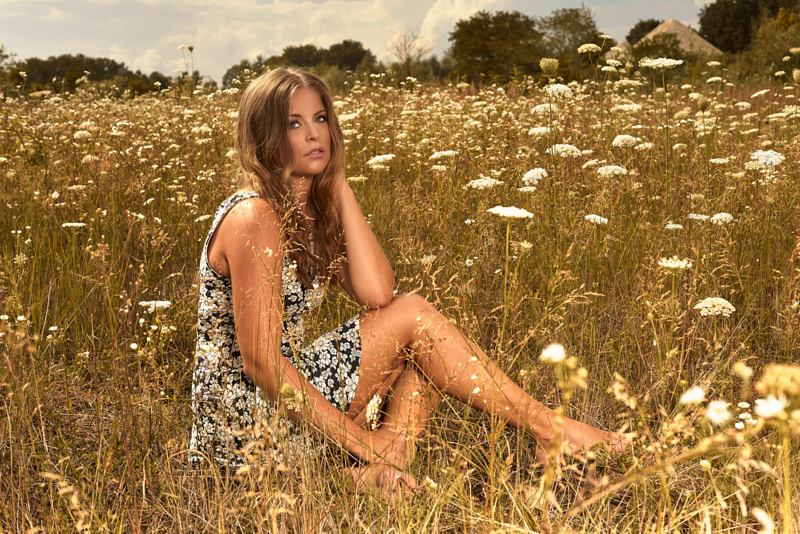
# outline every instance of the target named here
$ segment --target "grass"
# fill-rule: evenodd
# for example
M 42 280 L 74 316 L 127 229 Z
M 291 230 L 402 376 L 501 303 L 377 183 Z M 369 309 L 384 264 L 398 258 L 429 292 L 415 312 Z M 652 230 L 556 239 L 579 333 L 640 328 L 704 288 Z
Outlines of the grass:
M 618 457 L 595 455 L 545 471 L 534 463 L 534 442 L 452 399 L 443 399 L 410 472 L 420 480 L 430 479 L 428 493 L 399 504 L 356 494 L 342 470 L 348 461 L 335 449 L 291 463 L 265 463 L 237 473 L 191 470 L 184 461 L 191 422 L 190 390 L 195 336 L 198 261 L 212 213 L 239 183 L 231 141 L 239 92 L 191 95 L 171 91 L 128 100 L 100 97 L 90 88 L 42 101 L 10 97 L 0 106 L 0 175 L 3 179 L 0 225 L 0 377 L 0 529 L 11 532 L 365 532 L 561 532 L 760 531 L 753 509 L 761 509 L 785 532 L 795 532 L 800 515 L 797 422 L 789 416 L 800 400 L 788 389 L 788 407 L 777 417 L 757 416 L 753 400 L 775 390 L 754 390 L 768 363 L 798 363 L 798 227 L 798 125 L 793 114 L 795 87 L 770 86 L 767 95 L 750 97 L 756 89 L 717 84 L 654 93 L 646 71 L 640 87 L 572 85 L 573 97 L 552 97 L 558 114 L 537 116 L 529 111 L 550 98 L 531 81 L 505 87 L 429 86 L 380 78 L 352 81 L 336 99 L 347 141 L 347 171 L 362 206 L 397 273 L 397 291 L 422 293 L 540 400 L 594 426 L 637 432 L 633 451 Z M 342 292 L 330 291 L 308 331 L 311 338 L 358 311 Z M 701 386 L 707 399 L 730 402 L 731 419 L 712 425 L 706 404 L 681 404 L 678 399 L 692 386 Z M 541 364 L 538 355 L 551 342 L 563 343 L 576 369 Z M 701 315 L 693 306 L 706 297 L 723 297 L 736 308 L 731 317 Z M 787 158 L 776 167 L 746 168 L 752 152 L 771 149 Z M 523 207 L 533 218 L 508 222 L 486 211 L 495 205 Z M 549 171 L 532 192 L 520 192 L 523 174 L 539 166 Z M 548 142 L 576 145 L 583 153 L 576 158 L 546 155 Z M 657 263 L 676 254 L 693 266 L 672 276 Z M 387 170 L 370 168 L 365 162 L 380 154 L 396 154 Z M 482 175 L 504 183 L 484 190 L 464 186 Z M 720 225 L 686 216 L 723 213 L 734 219 Z M 638 149 L 612 146 L 619 134 L 634 135 Z M 171 306 L 150 312 L 139 301 L 170 300 Z M 755 374 L 745 381 L 731 370 L 741 361 Z M 599 175 L 602 165 L 621 165 L 628 174 Z M 586 388 L 577 387 L 577 367 L 587 370 Z M 550 125 L 550 135 L 528 135 L 530 128 Z M 267 429 L 279 438 L 283 427 L 279 417 Z M 589 213 L 609 219 L 607 224 L 592 224 Z M 432 153 L 448 150 L 456 154 L 431 160 Z M 699 95 L 711 103 L 698 115 Z

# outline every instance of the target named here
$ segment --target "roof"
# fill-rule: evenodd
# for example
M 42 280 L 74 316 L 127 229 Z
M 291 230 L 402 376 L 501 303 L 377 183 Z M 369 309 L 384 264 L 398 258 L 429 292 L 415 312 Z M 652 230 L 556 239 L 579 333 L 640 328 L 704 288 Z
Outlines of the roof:
M 665 33 L 671 33 L 676 34 L 682 49 L 689 52 L 698 52 L 706 54 L 717 54 L 721 55 L 724 53 L 700 36 L 694 31 L 675 19 L 671 19 L 662 23 L 642 38 L 640 42 L 650 39 L 657 35 Z

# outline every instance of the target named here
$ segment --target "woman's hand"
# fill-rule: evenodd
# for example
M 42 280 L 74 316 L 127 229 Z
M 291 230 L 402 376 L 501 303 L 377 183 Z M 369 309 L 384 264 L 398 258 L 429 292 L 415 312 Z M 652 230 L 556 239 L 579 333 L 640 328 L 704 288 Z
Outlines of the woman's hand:
M 370 492 L 376 492 L 392 502 L 396 502 L 401 498 L 409 498 L 414 492 L 425 491 L 423 487 L 411 476 L 390 465 L 381 463 L 357 467 L 351 467 L 347 469 L 353 478 L 356 489 L 359 493 L 366 494 Z

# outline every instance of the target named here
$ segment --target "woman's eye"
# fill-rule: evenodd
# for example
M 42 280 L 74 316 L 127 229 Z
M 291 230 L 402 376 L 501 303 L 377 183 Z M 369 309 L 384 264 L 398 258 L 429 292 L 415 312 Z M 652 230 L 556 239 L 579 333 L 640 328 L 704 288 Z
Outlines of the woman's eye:
M 289 124 L 289 129 L 295 129 L 299 127 L 300 126 L 299 122 L 295 121 L 291 121 Z
M 327 116 L 325 115 L 319 115 L 321 116 L 317 117 L 317 122 L 327 122 Z

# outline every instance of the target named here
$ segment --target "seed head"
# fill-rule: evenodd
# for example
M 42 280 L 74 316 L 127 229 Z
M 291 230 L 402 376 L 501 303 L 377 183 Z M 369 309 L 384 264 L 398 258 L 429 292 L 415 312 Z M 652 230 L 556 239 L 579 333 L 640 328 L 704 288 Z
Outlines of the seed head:
M 766 367 L 762 376 L 755 386 L 757 391 L 763 395 L 787 399 L 787 407 L 794 409 L 800 407 L 800 366 L 795 365 L 771 364 Z
M 544 75 L 550 77 L 554 76 L 559 66 L 559 60 L 554 58 L 543 58 L 540 62 L 540 67 Z

